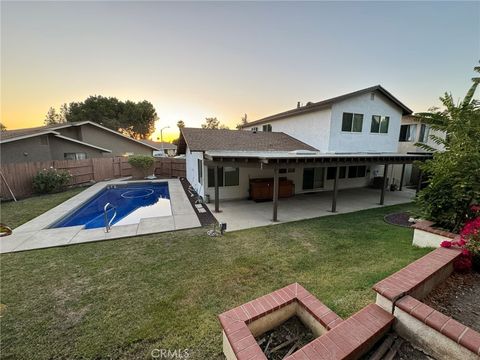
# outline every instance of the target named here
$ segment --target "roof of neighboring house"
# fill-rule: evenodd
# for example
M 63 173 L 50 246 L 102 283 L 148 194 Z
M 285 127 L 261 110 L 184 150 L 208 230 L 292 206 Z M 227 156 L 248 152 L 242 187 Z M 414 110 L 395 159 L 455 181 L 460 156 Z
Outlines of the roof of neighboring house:
M 162 142 L 158 142 L 151 140 L 145 139 L 141 139 L 140 141 L 146 144 L 156 148 L 156 150 L 162 150 L 162 148 L 166 150 L 176 150 L 177 148 L 178 147 L 174 144 L 166 142 L 163 142 L 163 148 L 162 146 Z
M 0 143 L 4 143 L 11 142 L 37 136 L 47 135 L 51 135 L 64 140 L 76 143 L 81 145 L 99 150 L 105 152 L 111 153 L 111 150 L 104 148 L 91 144 L 75 139 L 61 135 L 60 133 L 50 129 L 42 129 L 34 131 L 25 131 L 28 130 L 33 130 L 31 129 L 18 129 L 20 130 L 3 131 L 0 135 Z
M 119 132 L 108 128 L 97 123 L 90 121 L 80 121 L 78 122 L 68 122 L 57 124 L 43 126 L 30 128 L 11 130 L 2 131 L 0 135 L 0 143 L 1 143 L 19 140 L 30 137 L 44 135 L 42 134 L 52 133 L 59 134 L 54 130 L 71 127 L 86 125 L 88 124 L 112 133 L 118 136 L 120 136 L 126 139 L 143 145 L 155 150 L 158 148 L 150 144 L 134 139 Z
M 403 116 L 412 114 L 412 110 L 405 105 L 384 88 L 380 85 L 370 87 L 328 99 L 313 103 L 308 103 L 307 105 L 273 115 L 241 125 L 241 128 L 250 127 L 250 126 L 260 124 L 285 118 L 298 115 L 322 110 L 331 107 L 335 103 L 341 101 L 360 95 L 377 91 L 381 93 L 400 108 L 402 109 Z
M 182 128 L 178 148 L 178 153 L 182 154 L 186 152 L 186 146 L 192 151 L 222 150 L 235 151 L 284 151 L 305 150 L 318 151 L 317 149 L 294 138 L 282 132 L 257 132 L 237 130 L 215 129 L 187 128 Z

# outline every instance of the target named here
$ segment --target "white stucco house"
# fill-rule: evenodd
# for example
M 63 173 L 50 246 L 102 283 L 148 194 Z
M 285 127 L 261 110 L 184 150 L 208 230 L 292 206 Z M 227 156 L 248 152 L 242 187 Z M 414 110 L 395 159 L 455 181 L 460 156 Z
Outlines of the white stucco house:
M 383 200 L 383 191 L 387 185 L 388 165 L 401 165 L 425 158 L 420 155 L 398 153 L 398 142 L 402 117 L 411 114 L 411 110 L 381 86 L 372 87 L 318 102 L 312 103 L 244 124 L 241 130 L 213 130 L 186 128 L 182 129 L 177 152 L 186 155 L 187 178 L 200 196 L 218 200 L 239 199 L 258 196 L 253 194 L 252 189 L 262 182 L 271 187 L 270 199 L 297 194 L 333 190 L 334 198 L 338 189 L 357 188 L 374 185 L 382 189 L 381 204 Z M 332 211 L 335 211 L 335 199 L 332 204 Z M 219 175 L 215 184 L 215 171 Z

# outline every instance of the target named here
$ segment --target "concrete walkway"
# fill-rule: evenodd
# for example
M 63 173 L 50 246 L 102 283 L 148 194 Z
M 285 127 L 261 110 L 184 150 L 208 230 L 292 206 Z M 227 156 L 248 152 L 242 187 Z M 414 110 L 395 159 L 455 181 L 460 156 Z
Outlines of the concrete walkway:
M 367 209 L 379 207 L 380 193 L 378 189 L 363 188 L 353 189 L 339 190 L 337 202 L 337 213 L 331 213 L 331 206 L 332 192 L 322 192 L 310 194 L 302 194 L 289 198 L 279 200 L 278 211 L 278 222 L 272 222 L 272 202 L 261 202 L 257 203 L 251 200 L 224 201 L 220 201 L 220 213 L 214 213 L 214 203 L 208 205 L 214 216 L 221 222 L 226 222 L 228 231 L 238 230 L 287 222 L 318 217 L 357 211 Z M 403 191 L 385 192 L 385 206 L 411 202 L 415 196 L 415 190 L 404 189 Z
M 200 222 L 184 190 L 182 185 L 178 179 L 161 179 L 153 182 L 168 182 L 170 198 L 171 215 L 165 216 L 142 218 L 137 224 L 121 225 L 113 225 L 110 232 L 106 233 L 103 228 L 85 229 L 81 226 L 77 226 L 48 229 L 49 226 L 87 201 L 93 196 L 107 186 L 117 184 L 123 185 L 136 181 L 123 181 L 115 180 L 97 183 L 52 209 L 13 230 L 12 235 L 0 238 L 0 253 L 5 253 L 44 248 L 77 244 L 81 243 L 114 239 L 190 228 L 201 227 Z

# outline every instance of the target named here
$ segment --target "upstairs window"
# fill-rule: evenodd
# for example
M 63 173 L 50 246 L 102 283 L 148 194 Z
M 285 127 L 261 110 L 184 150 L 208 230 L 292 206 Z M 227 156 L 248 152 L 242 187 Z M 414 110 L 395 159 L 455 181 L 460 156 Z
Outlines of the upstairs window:
M 342 131 L 347 132 L 362 132 L 363 122 L 363 114 L 347 113 L 343 113 L 342 126 Z
M 271 124 L 267 124 L 262 126 L 262 131 L 267 132 L 272 132 L 272 128 Z
M 428 142 L 429 134 L 430 130 L 429 126 L 425 125 L 426 124 L 421 124 L 420 127 L 420 132 L 418 142 L 424 143 Z
M 410 125 L 401 125 L 400 132 L 399 141 L 402 142 L 413 142 L 415 141 L 416 129 L 417 124 L 412 124 Z
M 388 133 L 389 122 L 389 118 L 390 117 L 386 116 L 373 115 L 372 117 L 371 128 L 371 133 Z

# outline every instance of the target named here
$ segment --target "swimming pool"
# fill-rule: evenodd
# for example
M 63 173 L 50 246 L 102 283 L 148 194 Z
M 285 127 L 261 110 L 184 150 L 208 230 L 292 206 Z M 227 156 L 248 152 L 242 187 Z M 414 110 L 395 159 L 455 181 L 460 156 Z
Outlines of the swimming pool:
M 57 228 L 84 225 L 85 229 L 101 228 L 105 226 L 105 206 L 107 209 L 107 217 L 109 221 L 113 218 L 112 225 L 122 225 L 135 224 L 139 223 L 141 219 L 152 217 L 168 216 L 172 214 L 170 203 L 170 197 L 167 182 L 142 182 L 108 186 L 100 191 L 81 206 L 71 213 L 50 226 L 50 228 Z

